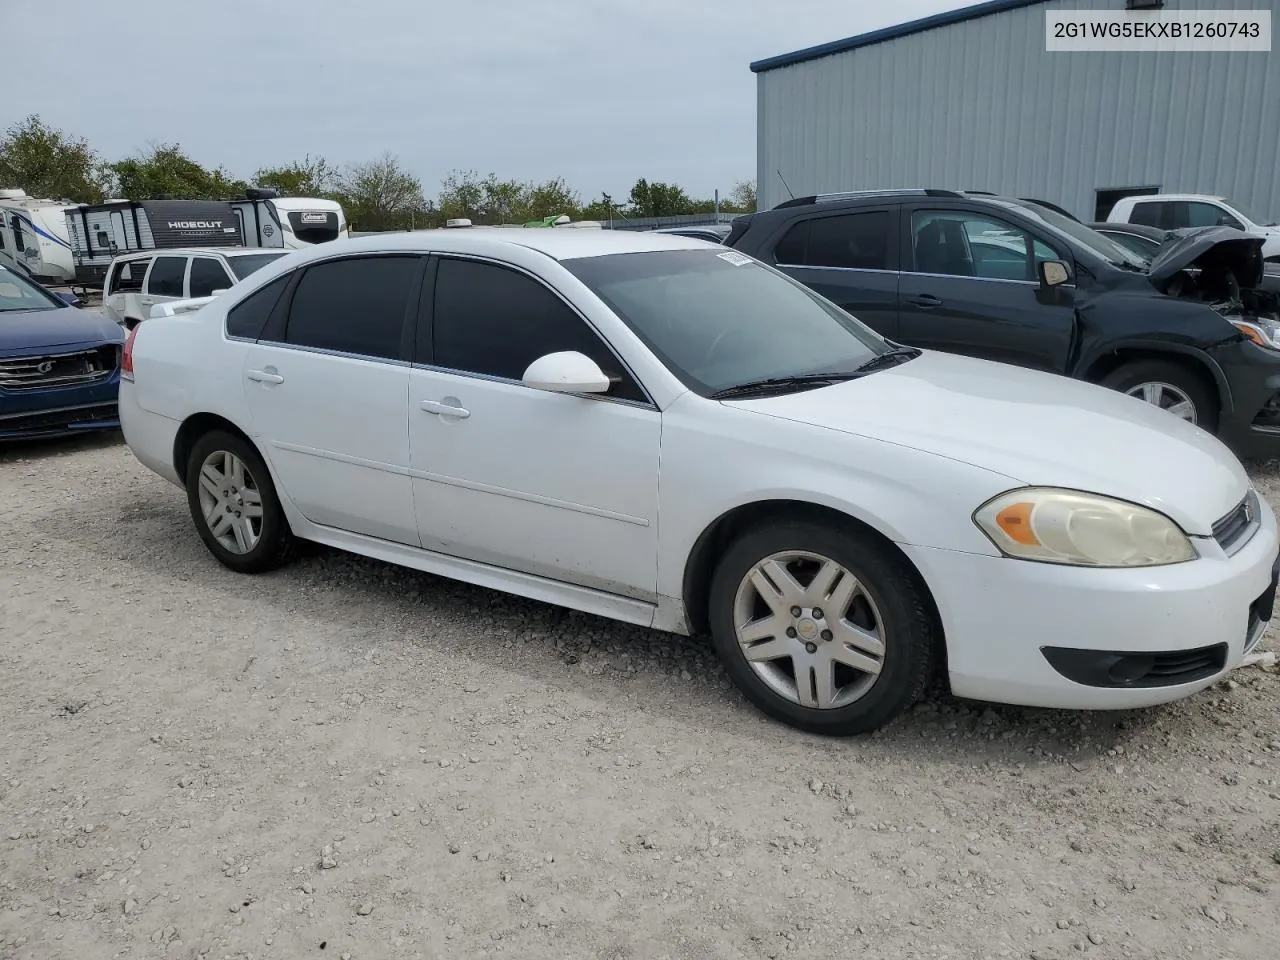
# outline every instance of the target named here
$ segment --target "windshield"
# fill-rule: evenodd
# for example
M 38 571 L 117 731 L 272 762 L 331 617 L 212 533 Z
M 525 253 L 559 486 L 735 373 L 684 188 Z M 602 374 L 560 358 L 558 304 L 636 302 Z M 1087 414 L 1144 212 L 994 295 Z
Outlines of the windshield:
M 1146 258 L 1142 257 L 1082 223 L 1037 204 L 1020 201 L 999 201 L 1018 208 L 1019 212 L 1041 222 L 1055 231 L 1068 237 L 1095 255 L 1115 266 L 1145 269 L 1148 262 Z
M 67 305 L 29 280 L 3 266 L 0 266 L 0 313 L 38 311 L 58 309 Z
M 563 261 L 563 265 L 606 302 L 686 386 L 705 397 L 731 386 L 767 379 L 796 377 L 819 372 L 852 371 L 891 348 L 880 337 L 845 312 L 779 272 L 736 252 L 707 249 L 615 254 Z
M 281 253 L 250 254 L 228 257 L 227 259 L 237 279 L 241 280 L 270 263 L 287 254 Z

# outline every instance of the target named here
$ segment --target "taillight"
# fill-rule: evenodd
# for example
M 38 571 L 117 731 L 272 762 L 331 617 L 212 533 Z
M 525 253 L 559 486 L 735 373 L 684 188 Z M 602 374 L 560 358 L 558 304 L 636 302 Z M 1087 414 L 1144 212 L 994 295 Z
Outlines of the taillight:
M 121 362 L 121 378 L 130 381 L 134 381 L 133 356 L 133 347 L 139 326 L 134 326 L 128 333 L 123 344 Z

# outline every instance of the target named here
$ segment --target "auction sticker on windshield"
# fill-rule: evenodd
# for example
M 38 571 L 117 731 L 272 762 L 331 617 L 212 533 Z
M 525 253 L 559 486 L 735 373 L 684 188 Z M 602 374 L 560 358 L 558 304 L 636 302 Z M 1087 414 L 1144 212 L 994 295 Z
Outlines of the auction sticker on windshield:
M 724 252 L 716 255 L 721 259 L 735 266 L 741 266 L 752 262 L 752 258 L 737 252 Z

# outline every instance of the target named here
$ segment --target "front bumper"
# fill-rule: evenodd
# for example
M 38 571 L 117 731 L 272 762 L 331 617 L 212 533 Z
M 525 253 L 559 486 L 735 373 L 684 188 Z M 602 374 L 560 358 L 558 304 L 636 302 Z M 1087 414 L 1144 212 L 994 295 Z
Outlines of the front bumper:
M 0 441 L 29 440 L 105 430 L 117 430 L 120 425 L 117 404 L 113 402 L 85 404 L 11 414 L 0 414 Z
M 1075 709 L 1128 709 L 1170 702 L 1200 691 L 1238 664 L 1245 653 L 1260 638 L 1272 611 L 1279 544 L 1275 514 L 1264 506 L 1257 531 L 1243 548 L 1229 558 L 1213 540 L 1195 540 L 1202 557 L 1183 564 L 1131 570 L 1079 568 L 912 546 L 902 547 L 924 576 L 936 600 L 946 638 L 951 687 L 955 695 L 971 699 L 1037 707 Z M 1167 666 L 1166 683 L 1147 674 L 1147 683 L 1121 683 L 1129 666 L 1112 673 L 1106 653 L 1151 657 Z M 1054 654 L 1062 649 L 1095 654 L 1083 667 Z M 1098 662 L 1105 662 L 1105 678 L 1095 670 Z M 1175 666 L 1189 669 L 1180 675 Z
M 1218 437 L 1242 459 L 1265 459 L 1280 457 L 1280 353 L 1260 347 L 1247 340 L 1222 347 L 1214 354 L 1224 374 L 1230 394 L 1230 403 L 1225 405 L 1220 418 Z

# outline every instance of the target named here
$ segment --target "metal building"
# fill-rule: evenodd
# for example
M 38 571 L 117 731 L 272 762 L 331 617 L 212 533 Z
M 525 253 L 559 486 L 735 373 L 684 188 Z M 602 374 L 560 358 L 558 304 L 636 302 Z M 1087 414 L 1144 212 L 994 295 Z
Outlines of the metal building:
M 1052 201 L 1084 219 L 1101 219 L 1123 193 L 1198 193 L 1224 196 L 1257 223 L 1280 221 L 1280 47 L 1270 52 L 1047 52 L 1045 14 L 1050 9 L 1119 11 L 1126 0 L 990 0 L 943 14 L 752 63 L 758 86 L 758 198 L 766 210 L 790 196 L 866 188 L 919 186 L 980 190 Z M 1272 9 L 1273 30 L 1280 29 L 1280 0 L 1166 0 L 1164 10 Z

